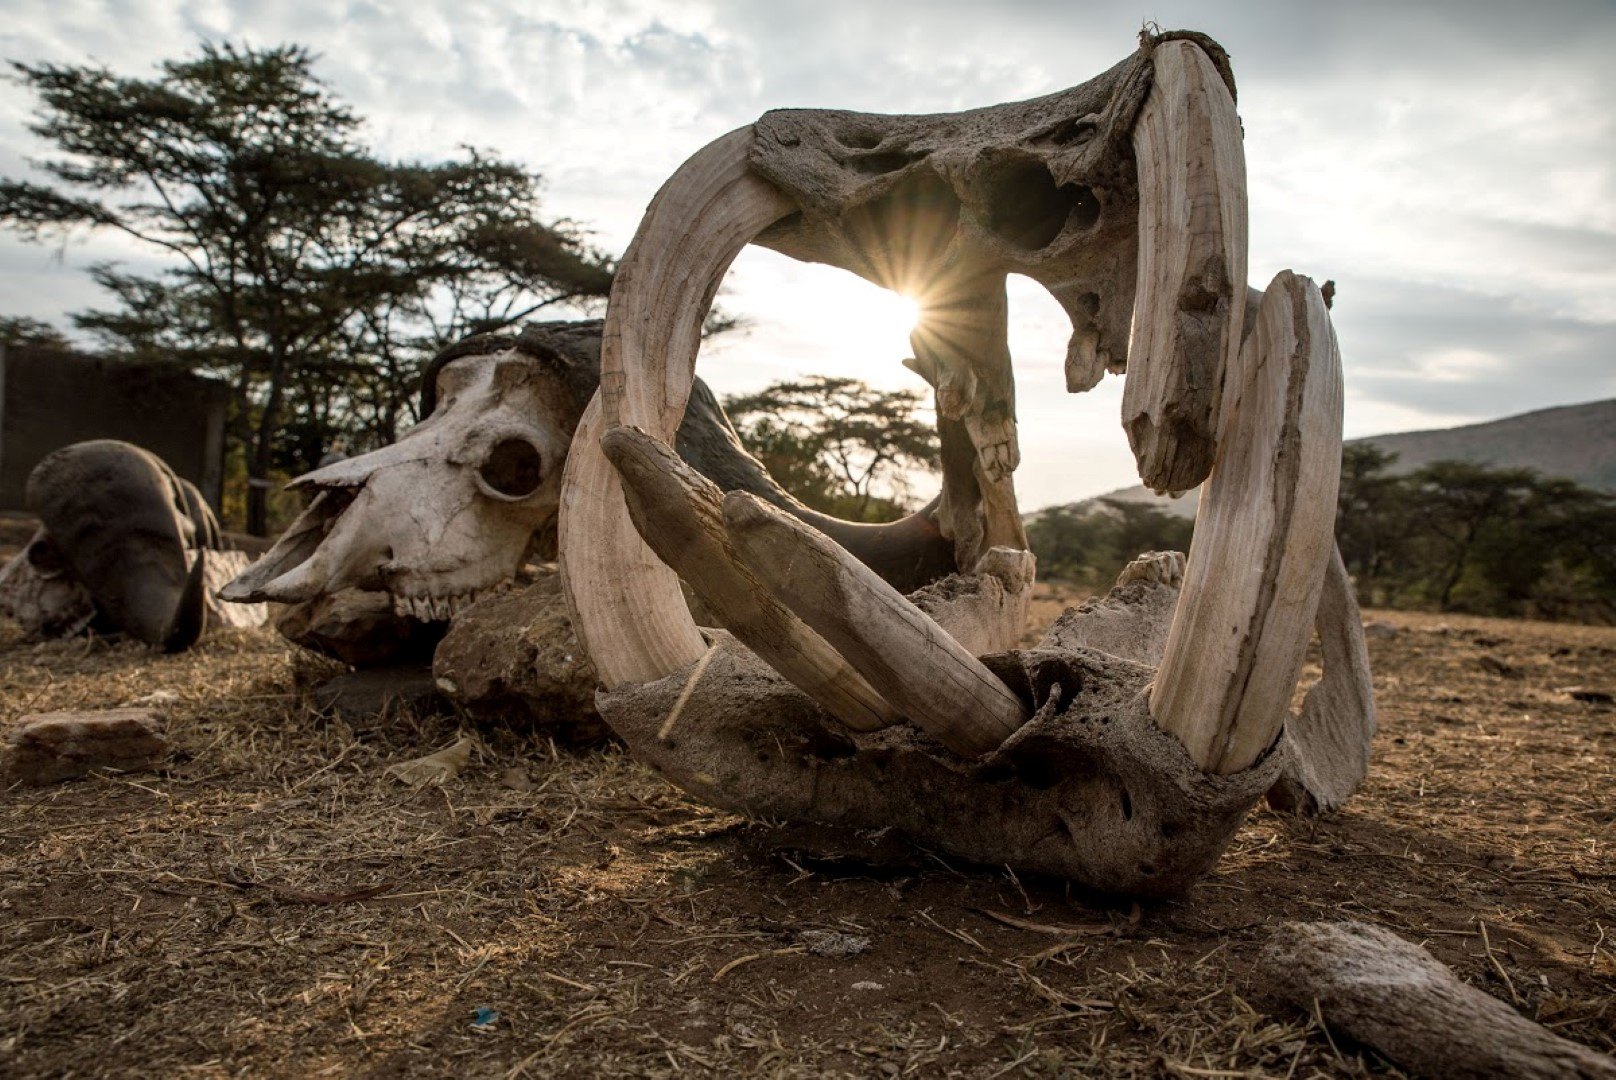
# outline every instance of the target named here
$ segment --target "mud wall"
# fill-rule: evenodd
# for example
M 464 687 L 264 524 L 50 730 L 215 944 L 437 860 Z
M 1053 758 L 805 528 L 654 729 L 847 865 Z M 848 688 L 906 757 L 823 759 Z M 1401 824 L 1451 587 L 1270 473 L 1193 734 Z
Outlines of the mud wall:
M 71 443 L 98 438 L 118 438 L 143 447 L 162 457 L 181 476 L 195 483 L 216 511 L 222 495 L 226 387 L 216 381 L 158 366 L 126 363 L 39 346 L 0 344 L 0 510 L 23 509 L 26 478 L 36 463 L 51 451 Z

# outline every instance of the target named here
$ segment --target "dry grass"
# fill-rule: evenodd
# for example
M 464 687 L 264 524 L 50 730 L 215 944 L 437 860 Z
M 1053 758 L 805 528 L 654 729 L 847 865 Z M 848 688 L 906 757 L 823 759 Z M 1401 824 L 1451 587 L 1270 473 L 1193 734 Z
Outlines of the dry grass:
M 773 831 L 696 805 L 617 752 L 569 753 L 522 729 L 484 729 L 481 758 L 450 784 L 409 789 L 383 770 L 455 739 L 453 717 L 394 715 L 358 728 L 313 713 L 302 690 L 330 671 L 265 633 L 218 634 L 182 657 L 86 640 L 31 648 L 0 629 L 0 728 L 30 711 L 117 705 L 160 692 L 178 753 L 163 771 L 0 793 L 0 1073 L 13 1076 L 90 1074 L 855 1075 L 1355 1076 L 1389 1072 L 1368 1050 L 1332 1043 L 1314 1021 L 1269 999 L 1251 977 L 1250 957 L 1267 924 L 1281 918 L 1359 917 L 1424 942 L 1464 977 L 1575 1039 L 1616 1049 L 1616 709 L 1557 692 L 1571 683 L 1609 688 L 1616 630 L 1379 614 L 1402 629 L 1397 639 L 1373 641 L 1383 728 L 1372 782 L 1342 815 L 1312 823 L 1256 812 L 1214 874 L 1182 900 L 1141 910 L 917 852 L 909 862 L 876 868 L 779 849 Z M 817 929 L 869 938 L 865 953 L 826 957 Z

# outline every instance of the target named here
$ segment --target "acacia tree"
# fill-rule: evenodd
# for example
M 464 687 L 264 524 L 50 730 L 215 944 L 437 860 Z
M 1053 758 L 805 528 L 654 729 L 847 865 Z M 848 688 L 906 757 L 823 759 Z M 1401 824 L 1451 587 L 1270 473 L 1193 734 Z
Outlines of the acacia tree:
M 725 398 L 725 408 L 745 444 L 794 495 L 813 508 L 857 520 L 892 516 L 908 507 L 910 493 L 909 470 L 935 472 L 939 455 L 936 431 L 915 415 L 924 398 L 914 391 L 879 391 L 857 379 L 814 375 L 800 380 L 777 382 L 756 393 Z
M 435 348 L 467 331 L 507 325 L 557 302 L 603 297 L 610 287 L 610 261 L 587 246 L 572 222 L 540 220 L 537 176 L 471 150 L 456 160 L 426 163 L 385 162 L 362 145 L 359 119 L 313 75 L 313 56 L 299 45 L 266 49 L 205 45 L 194 59 L 165 63 L 156 79 L 123 79 L 100 67 L 15 64 L 15 70 L 41 101 L 33 131 L 60 153 L 35 163 L 54 183 L 0 180 L 0 220 L 30 238 L 47 239 L 79 227 L 120 232 L 168 255 L 172 264 L 154 277 L 97 265 L 92 276 L 112 295 L 113 307 L 77 314 L 74 321 L 120 353 L 171 362 L 226 379 L 234 391 L 230 434 L 247 460 L 249 531 L 265 530 L 265 493 L 271 468 L 307 469 L 339 433 L 363 444 L 389 441 L 410 413 L 417 371 Z

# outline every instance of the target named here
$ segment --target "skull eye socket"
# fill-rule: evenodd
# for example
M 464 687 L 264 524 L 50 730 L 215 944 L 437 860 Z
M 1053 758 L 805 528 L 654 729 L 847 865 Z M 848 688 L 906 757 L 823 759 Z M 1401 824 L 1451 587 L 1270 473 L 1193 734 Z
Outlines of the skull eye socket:
M 53 542 L 47 539 L 41 539 L 30 544 L 25 550 L 25 557 L 29 565 L 43 577 L 48 579 L 56 577 L 66 572 L 67 568 L 65 557 Z
M 494 445 L 478 472 L 479 478 L 486 492 L 494 497 L 510 500 L 525 498 L 536 490 L 543 480 L 543 459 L 538 449 L 526 440 L 519 438 L 506 438 Z

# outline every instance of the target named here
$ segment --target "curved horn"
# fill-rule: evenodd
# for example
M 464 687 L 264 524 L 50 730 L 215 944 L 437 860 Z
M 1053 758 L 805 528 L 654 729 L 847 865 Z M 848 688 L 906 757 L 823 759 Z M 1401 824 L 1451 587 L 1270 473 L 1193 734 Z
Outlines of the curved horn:
M 1311 280 L 1284 270 L 1267 289 L 1224 402 L 1223 435 L 1211 476 L 1203 491 L 1184 584 L 1151 697 L 1151 712 L 1159 726 L 1177 736 L 1203 770 L 1226 775 L 1249 767 L 1273 744 L 1287 716 L 1331 557 L 1341 455 L 1342 391 L 1339 350 L 1321 293 Z
M 689 614 L 674 571 L 661 562 L 639 536 L 630 517 L 618 477 L 599 444 L 604 431 L 620 425 L 634 426 L 671 445 L 690 392 L 702 326 L 724 273 L 738 252 L 764 229 L 796 208 L 788 197 L 747 168 L 752 132 L 750 125 L 719 138 L 688 160 L 665 184 L 652 203 L 618 269 L 612 289 L 602 344 L 600 389 L 586 411 L 571 445 L 565 471 L 559 523 L 562 575 L 573 624 L 606 687 L 654 680 L 695 661 L 707 648 Z
M 1154 81 L 1132 134 L 1139 181 L 1139 246 L 1133 329 L 1121 416 L 1145 486 L 1157 491 L 1186 491 L 1205 480 L 1220 442 L 1218 405 L 1226 384 L 1236 386 L 1247 286 L 1247 196 L 1240 120 L 1227 85 L 1205 52 L 1188 39 L 1159 43 L 1151 54 Z

